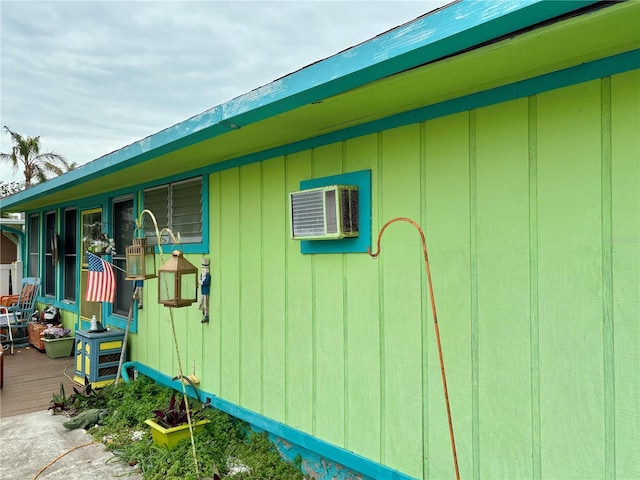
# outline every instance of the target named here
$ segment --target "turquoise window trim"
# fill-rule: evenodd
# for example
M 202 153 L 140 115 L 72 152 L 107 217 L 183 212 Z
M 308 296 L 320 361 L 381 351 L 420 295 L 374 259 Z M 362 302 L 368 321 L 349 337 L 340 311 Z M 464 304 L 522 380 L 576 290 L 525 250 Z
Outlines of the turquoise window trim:
M 79 284 L 80 273 L 79 258 L 81 258 L 81 252 L 76 248 L 76 264 L 75 268 L 76 272 L 75 287 L 75 298 L 73 301 L 64 298 L 64 287 L 65 272 L 64 261 L 65 263 L 64 255 L 59 256 L 58 281 L 57 287 L 58 291 L 57 301 L 55 306 L 67 310 L 78 312 L 79 294 Z M 59 216 L 60 220 L 58 229 L 61 243 L 60 249 L 63 250 L 63 245 L 65 241 L 64 234 L 66 227 L 66 212 L 75 210 L 76 214 L 75 228 L 76 242 L 80 241 L 80 211 L 78 207 L 74 206 L 58 207 L 60 212 Z M 74 308 L 70 308 L 72 305 Z
M 57 232 L 62 230 L 62 215 L 65 209 L 75 208 L 78 212 L 76 231 L 77 239 L 81 237 L 81 211 L 92 208 L 101 208 L 103 213 L 103 222 L 106 226 L 105 232 L 112 236 L 112 222 L 110 209 L 114 198 L 129 194 L 133 195 L 134 205 L 134 212 L 142 211 L 142 190 L 150 185 L 144 184 L 132 189 L 123 189 L 87 199 L 83 199 L 73 202 L 67 202 L 28 212 L 25 222 L 25 231 L 21 234 L 23 239 L 23 276 L 27 276 L 29 265 L 28 238 L 30 226 L 28 220 L 33 215 L 38 216 L 38 241 L 42 253 L 45 240 L 44 231 L 44 218 L 47 212 L 56 211 Z M 192 172 L 169 179 L 162 183 L 177 181 L 202 175 L 202 242 L 197 244 L 182 244 L 179 248 L 185 253 L 209 253 L 209 175 L 202 172 L 196 174 Z M 75 303 L 63 300 L 61 268 L 56 270 L 56 298 L 39 295 L 37 301 L 43 304 L 51 304 L 58 308 L 78 314 L 83 293 L 80 288 L 81 274 L 81 266 L 79 262 L 75 286 L 77 294 Z M 102 308 L 103 324 L 118 328 L 126 329 L 127 318 L 112 313 L 112 304 L 103 303 Z M 131 333 L 137 333 L 138 311 L 134 308 L 130 329 Z M 44 272 L 44 256 L 41 256 L 38 266 L 39 276 Z M 163 253 L 168 254 L 176 247 L 171 245 L 163 245 Z M 125 244 L 116 248 L 126 248 Z M 110 256 L 104 258 L 110 262 Z M 159 253 L 157 246 L 155 251 Z
M 112 304 L 104 302 L 102 307 L 103 311 L 103 318 L 107 321 L 103 322 L 103 327 L 114 327 L 126 331 L 128 319 L 127 317 L 117 316 L 112 313 Z M 129 326 L 129 333 L 137 333 L 138 331 L 137 327 L 138 323 L 138 300 L 131 300 L 134 302 L 132 306 L 132 317 Z M 140 280 L 136 280 L 136 286 L 140 286 L 142 288 L 144 285 L 144 281 Z
M 337 253 L 366 253 L 371 244 L 371 170 L 360 171 L 307 180 L 300 182 L 300 189 L 308 189 L 337 184 L 358 186 L 359 192 L 359 237 L 347 238 L 336 240 L 302 240 L 300 246 L 302 254 Z
M 104 319 L 103 326 L 114 327 L 123 330 L 127 329 L 128 318 L 113 313 L 113 304 L 104 301 L 102 308 L 102 318 Z M 106 209 L 109 210 L 109 214 L 112 216 L 113 200 L 131 194 L 133 202 L 133 212 L 139 211 L 140 204 L 141 190 L 137 190 L 124 194 L 112 195 L 108 200 Z M 132 333 L 137 333 L 138 317 L 138 304 L 137 300 L 132 300 L 134 303 L 132 307 L 132 315 L 128 330 Z M 119 248 L 123 253 L 127 245 L 120 246 L 116 245 L 116 252 Z M 138 286 L 142 287 L 144 282 L 136 280 L 134 287 Z M 113 235 L 113 222 L 109 222 L 110 228 L 109 234 Z M 108 256 L 105 260 L 111 263 L 114 269 L 115 267 L 112 261 L 112 257 Z
M 200 176 L 202 177 L 202 240 L 200 243 L 186 244 L 182 244 L 181 247 L 184 253 L 209 253 L 209 172 L 201 170 L 188 172 L 163 179 L 162 181 L 151 182 L 138 185 L 134 188 L 121 189 L 98 196 L 89 198 L 79 199 L 77 201 L 60 203 L 40 209 L 27 212 L 29 216 L 33 214 L 40 215 L 54 208 L 58 210 L 68 208 L 76 208 L 80 211 L 92 208 L 102 208 L 104 213 L 110 207 L 112 198 L 118 197 L 132 193 L 134 200 L 134 211 L 139 213 L 144 207 L 141 199 L 143 190 L 150 187 L 162 185 Z M 172 249 L 170 245 L 163 246 L 163 253 L 170 253 Z M 110 222 L 106 218 L 103 222 Z M 25 230 L 28 228 L 25 222 Z M 159 253 L 157 246 L 156 253 Z
M 37 218 L 37 232 L 38 258 L 36 264 L 37 276 L 42 277 L 44 269 L 43 266 L 44 260 L 44 256 L 40 255 L 43 250 L 44 241 L 42 232 L 44 228 L 43 226 L 45 213 L 44 211 L 38 211 L 35 215 Z M 29 256 L 29 260 L 27 270 L 27 276 L 33 276 L 30 274 L 31 260 L 31 252 L 28 250 L 27 255 Z M 40 295 L 43 291 L 42 282 L 41 281 L 40 290 Z M 31 224 L 31 220 L 29 223 L 29 235 L 31 235 L 30 230 Z M 41 296 L 44 298 L 42 294 Z
M 52 305 L 58 309 L 70 312 L 77 314 L 79 311 L 78 305 L 75 303 L 70 303 L 67 301 L 63 301 L 57 300 L 52 302 L 50 297 L 40 297 L 40 295 L 37 299 L 38 302 L 48 305 Z
M 40 289 L 40 293 L 48 305 L 53 304 L 59 300 L 59 295 L 58 288 L 60 284 L 58 283 L 60 269 L 54 266 L 53 284 L 54 295 L 44 293 L 47 287 L 47 246 L 47 218 L 51 213 L 54 217 L 53 226 L 54 234 L 58 234 L 59 230 L 59 208 L 47 208 L 42 211 L 39 230 L 40 256 L 40 274 L 41 280 Z
M 200 171 L 199 173 L 192 172 L 170 178 L 163 181 L 139 185 L 137 193 L 139 194 L 140 198 L 138 205 L 134 207 L 134 211 L 140 212 L 145 208 L 142 200 L 144 197 L 143 192 L 146 188 L 168 184 L 200 176 L 202 177 L 202 239 L 200 243 L 190 243 L 180 244 L 177 249 L 186 254 L 205 254 L 209 253 L 209 205 L 210 201 L 209 192 L 209 175 Z M 176 245 L 164 244 L 161 246 L 163 254 L 170 254 L 176 247 Z M 160 254 L 160 247 L 156 245 L 155 248 L 156 254 Z M 158 228 L 164 228 L 160 224 Z

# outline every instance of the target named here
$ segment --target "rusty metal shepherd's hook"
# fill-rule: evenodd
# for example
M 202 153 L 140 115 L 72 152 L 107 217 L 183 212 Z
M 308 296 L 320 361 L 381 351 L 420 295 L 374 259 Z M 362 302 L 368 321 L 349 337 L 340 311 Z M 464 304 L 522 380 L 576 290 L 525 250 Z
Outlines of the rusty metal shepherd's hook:
M 446 407 L 453 458 L 456 478 L 458 480 L 460 479 L 458 465 L 452 421 L 448 393 L 444 363 L 440 338 L 431 276 L 429 264 L 425 236 L 423 230 L 415 221 L 405 217 L 396 217 L 385 223 L 378 234 L 376 253 L 372 253 L 370 248 L 367 249 L 369 255 L 373 258 L 377 258 L 380 253 L 380 246 L 382 234 L 389 225 L 398 221 L 404 221 L 413 225 L 418 231 L 421 238 L 430 298 L 434 325 L 440 364 Z

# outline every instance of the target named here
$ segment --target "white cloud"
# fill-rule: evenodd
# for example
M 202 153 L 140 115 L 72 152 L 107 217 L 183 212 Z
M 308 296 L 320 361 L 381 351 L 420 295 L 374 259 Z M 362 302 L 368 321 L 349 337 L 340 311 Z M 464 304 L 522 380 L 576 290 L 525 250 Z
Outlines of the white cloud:
M 23 135 L 40 135 L 43 148 L 65 156 L 70 161 L 83 164 L 297 70 L 361 42 L 447 3 L 447 1 L 189 1 L 86 2 L 54 1 L 40 2 L 3 0 L 0 6 L 1 55 L 0 114 L 2 124 Z M 0 142 L 1 152 L 11 151 L 10 137 L 2 131 Z M 0 180 L 8 181 L 14 178 L 8 166 L 0 164 Z

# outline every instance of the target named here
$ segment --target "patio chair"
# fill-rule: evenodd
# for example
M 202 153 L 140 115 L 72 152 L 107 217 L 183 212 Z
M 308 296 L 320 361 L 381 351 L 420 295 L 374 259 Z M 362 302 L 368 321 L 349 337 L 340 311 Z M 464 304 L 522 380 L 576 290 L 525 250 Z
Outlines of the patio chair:
M 38 291 L 41 281 L 39 278 L 27 277 L 22 280 L 22 285 L 20 293 L 14 298 L 0 297 L 0 341 L 4 350 L 9 347 L 13 356 L 15 345 L 20 346 L 28 345 L 28 335 L 27 330 L 28 324 L 33 314 Z M 14 329 L 16 334 L 14 339 Z

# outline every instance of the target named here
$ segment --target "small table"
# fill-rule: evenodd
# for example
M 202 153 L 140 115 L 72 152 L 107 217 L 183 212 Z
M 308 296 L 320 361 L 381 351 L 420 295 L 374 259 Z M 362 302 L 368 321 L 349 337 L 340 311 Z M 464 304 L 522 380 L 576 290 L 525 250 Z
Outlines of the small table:
M 125 332 L 120 330 L 114 330 L 98 333 L 80 330 L 76 330 L 75 335 L 76 340 L 75 349 L 75 375 L 73 380 L 78 384 L 85 385 L 85 378 L 95 388 L 99 388 L 109 384 L 115 380 L 120 360 Z M 126 361 L 126 352 L 122 361 Z

